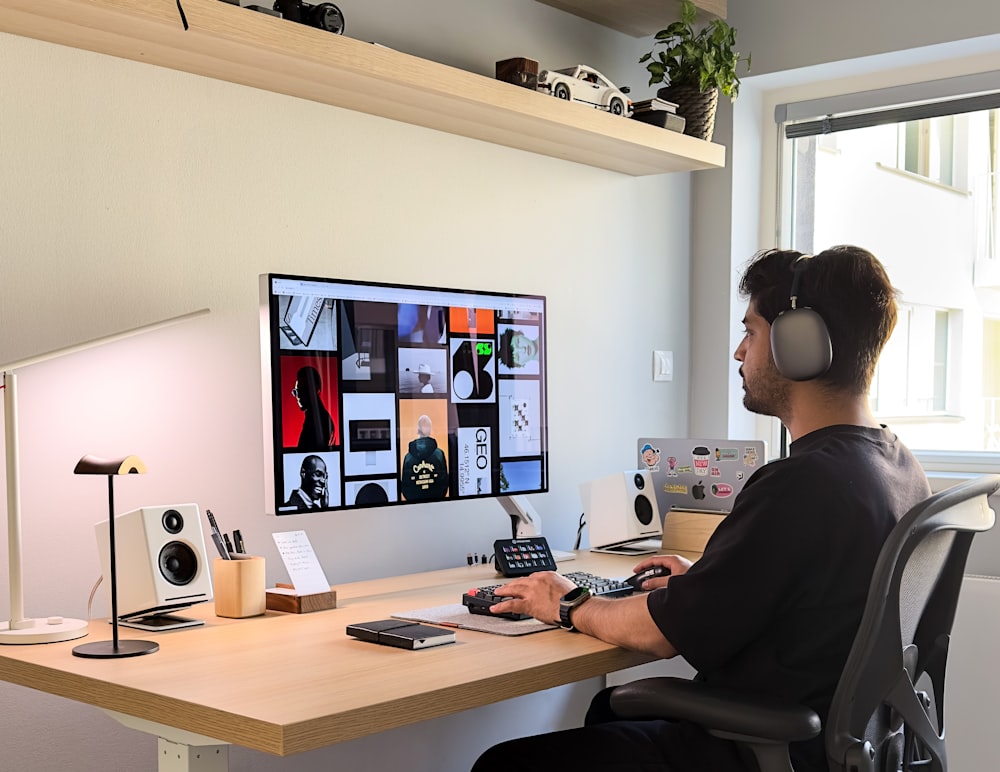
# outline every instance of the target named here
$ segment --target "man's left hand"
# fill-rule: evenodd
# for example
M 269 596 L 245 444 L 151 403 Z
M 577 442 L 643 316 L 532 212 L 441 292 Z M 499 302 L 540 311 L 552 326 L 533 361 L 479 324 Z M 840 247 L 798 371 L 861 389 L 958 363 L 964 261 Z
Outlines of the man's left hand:
M 505 600 L 491 607 L 493 613 L 506 613 L 510 612 L 528 614 L 537 619 L 548 624 L 559 624 L 559 606 L 560 598 L 576 586 L 572 581 L 554 572 L 537 572 L 528 576 L 517 578 L 497 588 L 494 592 L 499 597 L 510 596 L 511 600 Z

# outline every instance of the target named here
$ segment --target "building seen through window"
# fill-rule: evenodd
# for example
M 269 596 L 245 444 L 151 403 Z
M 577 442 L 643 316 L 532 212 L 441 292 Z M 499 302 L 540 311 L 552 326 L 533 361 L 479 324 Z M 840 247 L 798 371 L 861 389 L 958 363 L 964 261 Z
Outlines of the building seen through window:
M 891 426 L 911 448 L 932 451 L 1000 452 L 1000 263 L 998 201 L 998 148 L 1000 144 L 1000 110 L 995 108 L 890 122 L 882 116 L 868 121 L 852 116 L 858 128 L 837 129 L 835 120 L 815 121 L 816 129 L 787 124 L 783 168 L 785 191 L 789 191 L 782 217 L 785 244 L 807 253 L 841 243 L 855 243 L 872 251 L 885 265 L 900 294 L 899 323 L 879 363 L 870 396 L 875 414 Z

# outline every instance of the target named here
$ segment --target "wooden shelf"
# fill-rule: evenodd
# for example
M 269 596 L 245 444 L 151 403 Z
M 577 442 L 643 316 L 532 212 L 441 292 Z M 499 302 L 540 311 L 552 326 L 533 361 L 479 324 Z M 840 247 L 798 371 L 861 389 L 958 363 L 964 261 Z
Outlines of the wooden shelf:
M 161 66 L 397 120 L 403 122 L 635 176 L 724 167 L 725 147 L 617 116 L 410 55 L 213 0 L 181 0 L 190 29 L 184 30 L 175 0 L 0 0 L 0 31 Z
M 610 3 L 605 0 L 537 0 L 543 3 L 635 37 L 645 37 L 653 35 L 680 17 L 679 0 L 626 0 L 622 2 Z M 727 0 L 693 0 L 695 5 L 701 10 L 700 16 L 726 18 L 727 10 Z

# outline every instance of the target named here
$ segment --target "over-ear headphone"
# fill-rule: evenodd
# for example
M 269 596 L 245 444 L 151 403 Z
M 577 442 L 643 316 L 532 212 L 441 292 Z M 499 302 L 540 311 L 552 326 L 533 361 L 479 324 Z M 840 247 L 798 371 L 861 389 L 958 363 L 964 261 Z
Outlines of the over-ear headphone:
M 825 321 L 816 311 L 808 307 L 797 308 L 797 297 L 802 274 L 808 267 L 812 255 L 802 255 L 792 264 L 793 278 L 790 294 L 790 308 L 780 313 L 771 325 L 770 336 L 772 355 L 778 371 L 786 378 L 797 381 L 811 380 L 824 374 L 832 364 L 832 344 Z

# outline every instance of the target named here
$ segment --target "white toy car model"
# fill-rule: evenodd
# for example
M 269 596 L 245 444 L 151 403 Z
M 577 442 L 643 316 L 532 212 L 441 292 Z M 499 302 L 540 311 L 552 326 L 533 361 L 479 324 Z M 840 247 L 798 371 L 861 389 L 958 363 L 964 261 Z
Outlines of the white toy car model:
M 543 70 L 538 77 L 538 90 L 547 92 L 560 99 L 582 102 L 618 115 L 627 117 L 631 115 L 631 102 L 626 95 L 629 91 L 628 87 L 618 88 L 597 70 L 584 65 L 579 65 L 570 68 L 555 70 Z

